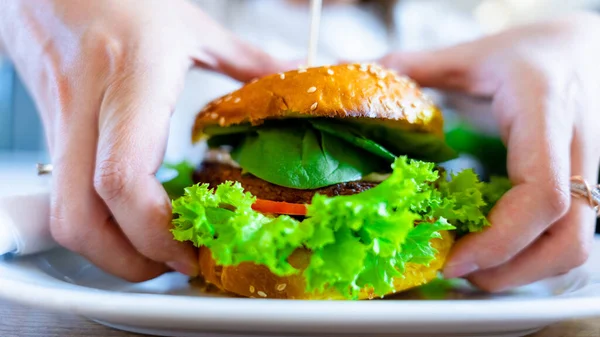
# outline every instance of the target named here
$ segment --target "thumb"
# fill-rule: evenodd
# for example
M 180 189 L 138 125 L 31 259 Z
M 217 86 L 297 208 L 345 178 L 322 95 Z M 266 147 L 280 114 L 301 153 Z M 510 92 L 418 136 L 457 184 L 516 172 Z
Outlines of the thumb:
M 480 79 L 479 73 L 478 52 L 481 53 L 481 48 L 475 43 L 471 43 L 437 50 L 412 52 L 397 52 L 389 54 L 378 61 L 382 66 L 394 69 L 403 74 L 413 79 L 422 86 L 446 90 L 450 90 L 464 92 L 472 94 L 487 94 L 482 81 L 488 79 Z
M 192 58 L 197 66 L 225 74 L 237 80 L 246 82 L 258 77 L 289 70 L 294 68 L 293 62 L 280 60 L 275 58 L 267 53 L 252 45 L 240 39 L 213 20 L 199 9 L 195 9 L 192 21 L 196 42 L 196 47 L 192 54 Z

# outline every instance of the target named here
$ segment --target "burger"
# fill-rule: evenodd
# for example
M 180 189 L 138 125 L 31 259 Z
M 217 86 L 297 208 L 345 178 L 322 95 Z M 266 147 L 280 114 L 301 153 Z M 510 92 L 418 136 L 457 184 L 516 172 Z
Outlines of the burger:
M 173 203 L 173 235 L 175 240 L 193 243 L 199 250 L 200 278 L 226 292 L 243 297 L 289 299 L 370 299 L 386 296 L 425 284 L 437 278 L 456 238 L 467 233 L 480 231 L 489 225 L 486 215 L 508 186 L 504 181 L 483 182 L 471 169 L 448 175 L 439 165 L 457 156 L 445 142 L 442 113 L 412 80 L 374 64 L 345 64 L 294 70 L 258 79 L 225 96 L 212 101 L 197 115 L 193 128 L 193 143 L 207 143 L 205 156 L 191 174 L 193 181 Z

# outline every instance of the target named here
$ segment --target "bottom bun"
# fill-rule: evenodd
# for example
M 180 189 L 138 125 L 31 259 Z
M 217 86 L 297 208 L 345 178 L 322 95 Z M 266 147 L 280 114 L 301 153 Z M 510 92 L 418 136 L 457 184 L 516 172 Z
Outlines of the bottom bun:
M 347 298 L 334 289 L 321 293 L 307 293 L 304 279 L 301 273 L 289 276 L 281 277 L 274 274 L 265 266 L 248 263 L 242 263 L 236 266 L 223 267 L 216 264 L 208 248 L 202 247 L 200 251 L 200 264 L 201 274 L 207 283 L 214 285 L 223 291 L 244 297 L 259 298 L 319 300 L 342 300 Z M 432 245 L 438 252 L 435 259 L 428 266 L 411 263 L 407 263 L 403 277 L 394 279 L 394 291 L 385 295 L 393 294 L 426 284 L 437 277 L 437 273 L 441 270 L 454 241 L 453 235 L 443 230 L 441 239 L 432 239 Z M 298 249 L 289 258 L 290 264 L 296 268 L 302 270 L 308 266 L 311 252 L 305 249 Z M 358 299 L 370 299 L 374 297 L 372 291 L 366 288 L 360 291 Z

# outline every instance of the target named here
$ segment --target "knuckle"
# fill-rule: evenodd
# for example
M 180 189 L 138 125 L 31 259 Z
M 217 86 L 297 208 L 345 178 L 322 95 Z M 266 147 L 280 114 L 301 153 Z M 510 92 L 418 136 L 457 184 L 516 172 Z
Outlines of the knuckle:
M 489 293 L 498 293 L 507 290 L 508 287 L 505 285 L 504 281 L 501 277 L 497 277 L 497 275 L 493 275 L 493 278 L 488 275 L 477 275 L 477 274 L 468 278 L 469 282 L 479 289 Z
M 117 72 L 118 69 L 122 69 L 126 60 L 125 42 L 123 37 L 117 34 L 110 29 L 99 25 L 91 25 L 85 32 L 82 38 L 83 49 L 89 53 L 87 60 L 87 64 L 89 65 L 89 60 L 96 60 L 101 66 L 99 70 L 109 70 L 113 73 Z
M 573 253 L 572 251 L 572 256 L 570 264 L 570 269 L 576 268 L 581 266 L 587 262 L 590 256 L 590 251 L 587 249 L 581 247 L 577 247 Z
M 110 201 L 117 198 L 123 197 L 125 194 L 124 192 L 130 179 L 129 169 L 127 165 L 120 161 L 108 159 L 100 162 L 97 166 L 94 178 L 94 188 L 105 201 Z
M 79 240 L 76 228 L 69 224 L 69 223 L 63 215 L 59 208 L 54 208 L 51 213 L 50 218 L 50 233 L 53 239 L 61 246 L 75 252 L 81 252 L 81 244 L 82 240 Z
M 142 236 L 131 237 L 132 242 L 139 253 L 154 261 L 159 261 L 166 262 L 175 258 L 179 253 L 177 242 L 172 240 L 165 240 L 165 228 L 170 222 L 172 216 L 170 203 L 168 198 L 158 198 L 147 206 L 152 222 L 147 224 L 147 229 Z
M 568 256 L 566 260 L 566 267 L 562 272 L 567 272 L 573 269 L 581 266 L 587 262 L 591 254 L 591 247 L 592 243 L 587 240 L 582 238 L 578 238 L 574 244 L 570 244 L 566 249 Z
M 508 245 L 503 244 L 499 243 L 490 244 L 486 250 L 486 254 L 481 256 L 480 260 L 478 264 L 481 270 L 482 269 L 492 268 L 500 264 L 507 262 L 513 255 L 509 249 Z
M 545 201 L 547 205 L 549 214 L 552 217 L 556 220 L 564 216 L 568 211 L 570 206 L 571 198 L 570 193 L 568 186 L 559 183 L 555 183 L 550 185 L 545 193 Z

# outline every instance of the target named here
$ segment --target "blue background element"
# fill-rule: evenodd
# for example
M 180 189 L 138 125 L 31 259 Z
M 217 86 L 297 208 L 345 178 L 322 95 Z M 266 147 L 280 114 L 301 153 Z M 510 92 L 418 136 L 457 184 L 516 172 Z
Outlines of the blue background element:
M 23 84 L 21 83 L 12 66 L 8 61 L 0 59 L 0 151 L 5 152 L 23 151 L 34 152 L 45 152 L 45 141 L 42 126 L 35 105 L 29 95 Z

